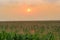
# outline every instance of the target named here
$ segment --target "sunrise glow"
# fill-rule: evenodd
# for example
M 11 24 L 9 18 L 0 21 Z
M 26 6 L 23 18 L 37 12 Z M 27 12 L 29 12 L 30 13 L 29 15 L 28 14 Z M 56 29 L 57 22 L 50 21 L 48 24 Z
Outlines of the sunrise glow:
M 30 20 L 28 21 L 33 20 L 60 20 L 60 0 L 0 0 L 0 21 L 3 21 L 1 20 L 6 21 L 4 20 L 9 21 L 16 21 L 25 20 L 23 21 L 28 20 Z
M 31 12 L 31 8 L 29 8 L 28 7 L 27 12 Z

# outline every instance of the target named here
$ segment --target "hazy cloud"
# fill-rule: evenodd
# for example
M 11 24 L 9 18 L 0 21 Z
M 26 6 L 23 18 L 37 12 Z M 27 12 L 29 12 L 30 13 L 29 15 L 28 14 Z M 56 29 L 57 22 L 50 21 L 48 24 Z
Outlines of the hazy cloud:
M 42 3 L 56 3 L 60 2 L 60 0 L 0 0 L 0 3 L 24 3 L 31 4 Z

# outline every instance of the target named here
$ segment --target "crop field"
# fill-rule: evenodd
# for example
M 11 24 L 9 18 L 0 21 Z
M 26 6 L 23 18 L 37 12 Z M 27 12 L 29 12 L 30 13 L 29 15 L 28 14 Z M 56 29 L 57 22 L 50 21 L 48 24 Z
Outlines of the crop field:
M 0 40 L 60 40 L 60 21 L 1 21 L 0 24 Z

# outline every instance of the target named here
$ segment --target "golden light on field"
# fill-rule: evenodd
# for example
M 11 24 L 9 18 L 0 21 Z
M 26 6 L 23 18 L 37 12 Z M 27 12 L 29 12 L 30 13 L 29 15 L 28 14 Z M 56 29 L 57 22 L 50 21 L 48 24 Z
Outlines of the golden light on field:
M 27 12 L 31 12 L 31 8 L 27 8 Z

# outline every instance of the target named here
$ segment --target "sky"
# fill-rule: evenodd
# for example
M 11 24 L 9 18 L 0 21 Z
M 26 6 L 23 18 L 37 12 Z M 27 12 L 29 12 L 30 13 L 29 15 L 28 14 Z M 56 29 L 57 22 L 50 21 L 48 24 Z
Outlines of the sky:
M 32 21 L 36 20 L 40 20 L 38 21 L 43 20 L 60 20 L 60 0 L 0 0 L 0 21 L 31 21 L 34 20 Z M 30 12 L 26 11 L 29 9 L 30 9 Z

